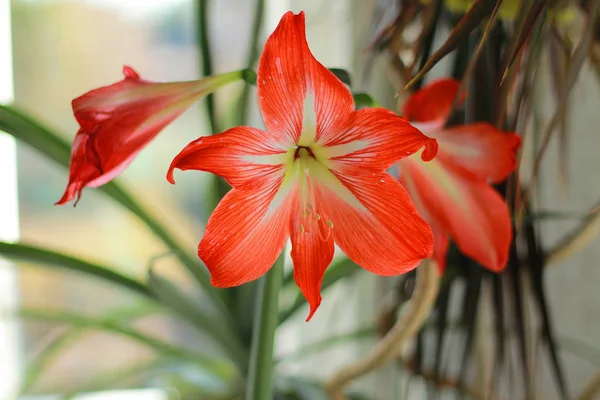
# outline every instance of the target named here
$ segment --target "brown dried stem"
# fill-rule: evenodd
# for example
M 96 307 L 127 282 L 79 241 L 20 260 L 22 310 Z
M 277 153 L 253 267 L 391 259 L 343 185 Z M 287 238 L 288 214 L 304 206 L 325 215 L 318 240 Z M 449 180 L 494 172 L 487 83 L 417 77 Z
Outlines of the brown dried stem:
M 547 253 L 546 264 L 548 266 L 559 263 L 587 245 L 600 233 L 600 202 L 593 206 L 588 215 L 584 220 L 572 233 L 568 235 L 552 249 Z
M 424 260 L 417 270 L 417 278 L 409 312 L 400 317 L 392 329 L 380 340 L 372 351 L 364 357 L 356 362 L 340 369 L 326 382 L 325 388 L 334 400 L 347 400 L 343 390 L 350 382 L 370 372 L 381 368 L 398 357 L 407 341 L 414 336 L 426 321 L 434 305 L 439 290 L 440 276 L 435 262 L 431 260 Z
M 600 392 L 600 371 L 595 373 L 595 374 L 584 388 L 583 392 L 577 397 L 577 400 L 591 400 L 595 399 Z

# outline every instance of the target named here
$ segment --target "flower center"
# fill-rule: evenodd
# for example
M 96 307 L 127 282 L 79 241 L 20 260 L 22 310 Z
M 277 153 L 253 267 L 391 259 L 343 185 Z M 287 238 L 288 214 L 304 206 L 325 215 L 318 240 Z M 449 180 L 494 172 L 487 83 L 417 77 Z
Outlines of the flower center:
M 310 157 L 316 160 L 316 157 L 313 151 L 310 146 L 297 146 L 294 152 L 294 156 L 293 157 L 294 161 L 296 161 L 302 157 Z
M 293 171 L 298 187 L 298 195 L 299 197 L 297 215 L 299 227 L 301 234 L 312 234 L 323 240 L 329 239 L 333 225 L 325 213 L 315 187 L 315 181 L 319 179 L 319 173 L 323 166 L 319 163 L 318 150 L 318 146 L 314 147 L 308 146 L 297 146 L 294 151 L 293 156 Z

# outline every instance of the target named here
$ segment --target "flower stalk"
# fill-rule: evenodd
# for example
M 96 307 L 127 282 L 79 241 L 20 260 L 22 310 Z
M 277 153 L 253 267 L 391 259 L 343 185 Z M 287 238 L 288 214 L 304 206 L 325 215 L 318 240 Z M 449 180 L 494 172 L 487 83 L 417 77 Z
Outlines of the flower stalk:
M 278 319 L 279 293 L 283 277 L 284 251 L 282 253 L 268 273 L 260 279 L 259 284 L 251 349 L 249 371 L 246 395 L 246 400 L 269 400 L 273 398 L 273 371 L 274 359 L 273 354 L 275 333 L 278 325 Z

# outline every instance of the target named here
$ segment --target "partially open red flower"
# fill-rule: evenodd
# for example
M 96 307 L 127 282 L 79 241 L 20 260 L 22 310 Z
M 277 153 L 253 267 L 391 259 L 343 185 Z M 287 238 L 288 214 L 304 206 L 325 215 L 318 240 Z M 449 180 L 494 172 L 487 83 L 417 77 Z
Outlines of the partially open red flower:
M 124 79 L 111 85 L 93 90 L 73 100 L 72 105 L 75 117 L 80 126 L 72 147 L 69 182 L 63 196 L 56 204 L 64 204 L 76 198 L 76 204 L 84 187 L 98 187 L 110 181 L 126 168 L 143 148 L 167 125 L 180 115 L 198 99 L 226 84 L 241 78 L 241 72 L 234 72 L 196 81 L 165 83 L 156 83 L 143 80 L 130 66 L 123 67 Z
M 351 259 L 369 271 L 381 275 L 395 275 L 414 269 L 422 259 L 431 255 L 433 243 L 431 231 L 426 223 L 418 214 L 403 187 L 385 170 L 396 162 L 425 146 L 425 158 L 435 157 L 435 142 L 410 125 L 407 120 L 385 109 L 363 109 L 355 112 L 352 94 L 337 78 L 313 57 L 305 38 L 305 15 L 288 12 L 267 41 L 258 68 L 257 79 L 259 104 L 266 127 L 265 131 L 249 127 L 237 127 L 210 137 L 202 137 L 190 143 L 172 162 L 167 178 L 173 183 L 173 169 L 210 171 L 223 177 L 234 187 L 221 201 L 209 219 L 198 253 L 211 272 L 213 285 L 220 287 L 236 286 L 258 278 L 269 270 L 283 249 L 287 240 L 291 238 L 295 280 L 311 306 L 309 320 L 321 302 L 320 287 L 323 276 L 334 255 L 334 242 Z
M 401 181 L 409 192 L 420 213 L 430 223 L 434 236 L 434 257 L 442 271 L 445 266 L 445 257 L 449 243 L 449 237 L 453 239 L 460 250 L 483 266 L 493 271 L 500 271 L 506 266 L 512 233 L 509 211 L 504 199 L 489 185 L 503 180 L 517 167 L 516 154 L 521 142 L 520 137 L 515 134 L 500 131 L 488 123 L 480 123 L 444 128 L 454 100 L 459 90 L 459 83 L 451 79 L 441 79 L 430 84 L 410 97 L 404 107 L 404 114 L 416 127 L 437 140 L 439 146 L 438 155 L 432 162 L 423 163 L 417 155 L 406 158 L 398 163 Z

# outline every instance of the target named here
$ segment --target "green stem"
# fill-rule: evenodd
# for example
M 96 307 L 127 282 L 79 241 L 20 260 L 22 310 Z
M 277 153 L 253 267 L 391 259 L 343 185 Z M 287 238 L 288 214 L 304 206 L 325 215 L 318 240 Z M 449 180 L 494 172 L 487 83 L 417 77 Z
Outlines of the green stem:
M 211 51 L 208 33 L 208 4 L 210 0 L 198 0 L 197 9 L 198 7 L 197 16 L 197 36 L 201 58 L 201 71 L 202 77 L 207 77 L 213 74 L 212 54 Z M 214 94 L 210 94 L 205 98 L 205 103 L 211 131 L 212 134 L 220 132 L 215 111 Z
M 197 36 L 201 60 L 201 73 L 204 78 L 213 75 L 213 68 L 212 55 L 209 37 L 208 8 L 210 0 L 197 0 Z M 206 210 L 207 214 L 211 213 L 217 205 L 221 199 L 227 192 L 230 189 L 225 180 L 220 177 L 215 175 L 212 179 L 211 186 L 213 188 L 208 196 Z M 211 134 L 216 134 L 221 132 L 221 128 L 216 114 L 215 105 L 215 99 L 213 94 L 209 94 L 205 100 L 206 112 L 208 117 Z
M 278 316 L 279 294 L 283 276 L 284 253 L 282 253 L 270 271 L 260 280 L 259 284 L 252 343 L 246 396 L 246 400 L 272 400 L 273 368 L 274 362 L 273 358 L 274 340 L 276 329 L 278 325 Z
M 256 0 L 253 19 L 252 30 L 250 38 L 249 47 L 246 65 L 246 68 L 252 69 L 258 57 L 259 51 L 259 36 L 262 29 L 264 18 L 265 0 Z M 243 88 L 239 103 L 239 111 L 237 125 L 244 125 L 247 119 L 248 109 L 250 91 L 250 87 L 247 83 Z

